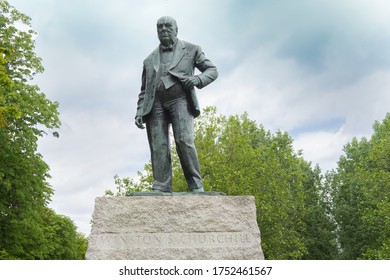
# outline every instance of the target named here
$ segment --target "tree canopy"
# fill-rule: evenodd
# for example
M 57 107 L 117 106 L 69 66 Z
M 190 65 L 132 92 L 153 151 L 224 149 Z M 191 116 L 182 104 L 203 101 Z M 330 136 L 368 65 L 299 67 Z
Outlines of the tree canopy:
M 390 259 L 390 114 L 388 114 L 382 122 L 376 121 L 373 126 L 374 132 L 370 139 L 363 138 L 359 140 L 355 138 L 343 148 L 345 153 L 340 159 L 337 170 L 328 174 L 328 180 L 333 189 L 333 211 L 338 227 L 338 235 L 341 249 L 340 258 L 347 259 Z
M 72 221 L 65 217 L 56 214 L 47 207 L 54 190 L 47 182 L 49 176 L 49 167 L 37 151 L 37 142 L 39 137 L 60 126 L 58 110 L 58 103 L 50 101 L 40 90 L 38 86 L 30 82 L 37 73 L 43 72 L 41 60 L 34 52 L 35 47 L 34 38 L 36 32 L 32 30 L 29 17 L 19 12 L 6 1 L 0 1 L 0 258 L 19 259 L 45 259 L 68 258 L 81 258 L 85 238 L 80 235 L 76 235 L 76 229 Z M 70 247 L 70 243 L 77 244 L 78 248 Z M 54 137 L 59 135 L 53 132 Z M 64 239 L 72 237 L 68 241 Z

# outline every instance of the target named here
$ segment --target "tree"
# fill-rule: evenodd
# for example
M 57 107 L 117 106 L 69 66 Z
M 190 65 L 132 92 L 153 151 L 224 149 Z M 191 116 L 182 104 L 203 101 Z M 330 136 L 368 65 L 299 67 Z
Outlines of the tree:
M 57 214 L 51 209 L 47 208 L 45 212 L 45 219 L 46 223 L 45 228 L 45 242 L 47 245 L 47 250 L 46 255 L 42 256 L 44 260 L 82 260 L 85 258 L 85 254 L 87 247 L 87 239 L 82 234 L 77 232 L 77 229 L 73 221 L 68 217 Z
M 390 259 L 390 114 L 387 115 L 382 123 L 376 121 L 373 127 L 374 131 L 370 141 L 363 137 L 360 141 L 355 138 L 348 144 L 344 148 L 345 155 L 339 158 L 337 170 L 329 174 L 329 181 L 333 188 L 334 213 L 338 226 L 338 235 L 341 248 L 341 258 L 346 259 Z
M 305 203 L 307 211 L 304 220 L 306 227 L 304 232 L 302 233 L 306 249 L 307 250 L 302 259 L 313 260 L 337 259 L 339 253 L 337 241 L 336 229 L 337 227 L 332 212 L 331 187 L 327 183 L 318 165 L 313 169 L 306 162 L 305 181 Z
M 128 178 L 124 178 L 122 179 L 117 175 L 114 176 L 114 181 L 116 185 L 116 190 L 118 191 L 114 192 L 110 190 L 106 190 L 104 195 L 115 196 L 125 196 L 130 195 L 135 192 L 138 192 L 151 191 L 151 186 L 153 181 L 152 179 L 151 168 L 152 168 L 150 163 L 144 166 L 146 173 L 144 174 L 138 171 L 138 175 L 141 179 L 137 182 L 134 181 L 134 179 Z M 146 176 L 144 175 L 147 174 Z
M 258 223 L 262 234 L 262 247 L 267 259 L 298 259 L 313 256 L 308 253 L 308 242 L 304 241 L 308 234 L 308 218 L 310 214 L 321 212 L 320 203 L 310 205 L 313 200 L 320 202 L 320 184 L 312 186 L 318 173 L 298 154 L 293 151 L 292 140 L 287 134 L 279 131 L 273 134 L 251 120 L 246 113 L 240 116 L 232 116 L 228 117 L 216 114 L 216 107 L 207 107 L 195 123 L 195 139 L 206 191 L 212 191 L 223 192 L 229 195 L 251 195 L 255 196 Z M 177 154 L 173 154 L 173 191 L 188 191 Z M 145 172 L 141 174 L 140 182 L 149 183 L 153 182 L 151 170 L 149 167 Z M 311 188 L 315 190 L 316 197 L 309 199 L 306 191 Z M 133 185 L 128 188 L 130 191 L 139 187 L 139 183 L 132 181 Z M 320 242 L 312 240 L 309 246 L 318 247 Z M 326 222 L 331 222 L 324 213 L 320 215 Z M 317 225 L 313 222 L 310 226 L 312 233 Z M 328 238 L 320 245 L 325 246 L 326 242 L 333 242 Z M 332 258 L 323 256 L 328 253 L 324 253 L 317 258 Z M 323 230 L 331 230 L 330 226 Z
M 58 103 L 50 101 L 40 90 L 37 86 L 30 83 L 35 75 L 43 71 L 41 60 L 34 52 L 34 42 L 33 37 L 37 34 L 31 29 L 29 17 L 21 13 L 4 1 L 0 1 L 0 258 L 17 259 L 40 259 L 51 258 L 61 253 L 51 250 L 50 239 L 47 234 L 60 224 L 66 229 L 73 230 L 67 218 L 56 216 L 47 206 L 53 193 L 52 187 L 47 183 L 49 168 L 37 151 L 37 140 L 48 131 L 59 127 L 60 123 L 58 115 Z M 60 256 L 69 257 L 72 255 L 65 253 Z M 55 131 L 53 136 L 59 136 Z

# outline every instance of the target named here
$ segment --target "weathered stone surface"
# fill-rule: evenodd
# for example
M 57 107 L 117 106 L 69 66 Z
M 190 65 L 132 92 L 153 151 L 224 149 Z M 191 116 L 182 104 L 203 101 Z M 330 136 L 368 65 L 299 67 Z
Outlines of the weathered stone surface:
M 120 197 L 102 197 L 96 198 L 92 230 L 88 240 L 87 259 L 208 259 L 264 259 L 260 244 L 260 232 L 257 225 L 254 198 L 250 196 L 197 196 L 142 196 Z

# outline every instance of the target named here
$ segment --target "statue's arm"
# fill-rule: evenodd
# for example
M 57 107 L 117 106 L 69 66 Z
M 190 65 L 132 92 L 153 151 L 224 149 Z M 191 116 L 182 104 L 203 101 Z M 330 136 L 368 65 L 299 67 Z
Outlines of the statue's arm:
M 137 109 L 136 115 L 135 118 L 135 122 L 136 126 L 140 128 L 144 128 L 142 118 L 143 112 L 143 108 L 145 96 L 146 80 L 146 75 L 145 64 L 143 67 L 142 75 L 142 79 L 141 90 L 138 96 Z
M 218 75 L 217 67 L 208 59 L 206 57 L 201 48 L 202 47 L 198 47 L 196 52 L 195 63 L 195 67 L 202 73 L 196 76 L 199 80 L 200 84 L 196 86 L 199 88 L 202 88 L 206 86 L 212 82 L 217 79 Z

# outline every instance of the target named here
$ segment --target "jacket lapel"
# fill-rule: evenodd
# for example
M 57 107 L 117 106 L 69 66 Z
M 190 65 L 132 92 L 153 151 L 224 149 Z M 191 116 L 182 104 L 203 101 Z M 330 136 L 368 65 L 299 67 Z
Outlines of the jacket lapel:
M 159 48 L 156 48 L 153 52 L 153 56 L 152 60 L 154 69 L 156 73 L 158 72 L 160 63 L 160 57 Z
M 175 49 L 172 61 L 170 66 L 169 69 L 172 69 L 177 66 L 177 65 L 180 61 L 184 55 L 185 53 L 186 48 L 184 43 L 182 41 L 178 40 L 177 45 Z

